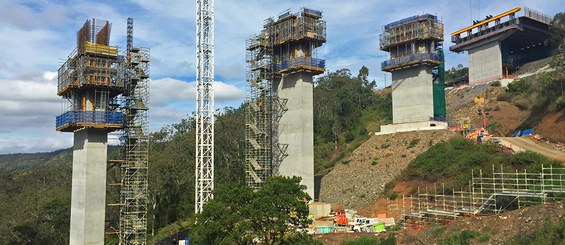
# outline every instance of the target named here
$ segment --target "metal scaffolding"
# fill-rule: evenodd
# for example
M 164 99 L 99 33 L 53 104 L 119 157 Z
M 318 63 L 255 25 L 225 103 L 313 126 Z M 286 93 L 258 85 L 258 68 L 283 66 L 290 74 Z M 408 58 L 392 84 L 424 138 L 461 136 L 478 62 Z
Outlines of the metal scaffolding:
M 246 184 L 255 189 L 261 188 L 265 180 L 269 177 L 277 174 L 281 163 L 288 156 L 286 152 L 288 144 L 279 143 L 279 121 L 287 110 L 286 105 L 289 99 L 279 97 L 275 85 L 281 77 L 293 72 L 306 71 L 314 75 L 323 73 L 325 69 L 325 61 L 316 57 L 315 49 L 323 44 L 326 40 L 326 29 L 325 23 L 322 19 L 322 12 L 306 8 L 298 13 L 292 13 L 288 10 L 278 16 L 277 21 L 270 17 L 264 21 L 263 28 L 260 34 L 252 36 L 246 40 L 246 76 L 248 84 L 245 111 L 246 124 L 245 133 L 246 143 L 245 147 L 246 175 Z
M 119 48 L 109 45 L 109 38 L 111 27 L 111 22 L 103 20 L 89 19 L 77 33 L 77 48 L 71 52 L 68 58 L 58 70 L 58 87 L 57 94 L 63 98 L 63 113 L 56 118 L 56 130 L 64 132 L 71 132 L 83 128 L 104 128 L 109 132 L 123 128 L 124 115 L 119 111 L 116 103 L 118 96 L 124 89 L 124 82 L 117 78 L 119 60 L 117 53 Z
M 390 59 L 383 62 L 381 67 L 383 71 L 391 71 L 398 69 L 423 63 L 434 66 L 439 64 L 443 61 L 441 56 L 436 51 L 443 41 L 443 24 L 436 16 L 429 14 L 424 14 L 407 18 L 385 25 L 383 29 L 383 33 L 379 35 L 380 43 L 380 49 L 389 53 Z
M 274 78 L 273 45 L 270 34 L 273 27 L 273 19 L 267 19 L 264 24 L 264 30 L 258 35 L 248 38 L 246 42 L 246 60 L 247 64 L 246 71 L 248 85 L 245 111 L 246 121 L 245 134 L 246 142 L 245 146 L 246 176 L 246 181 L 247 185 L 255 189 L 261 188 L 266 178 L 272 176 L 273 142 L 273 92 L 272 83 Z
M 505 172 L 502 165 L 498 171 L 493 167 L 491 174 L 486 174 L 481 170 L 478 174 L 473 173 L 467 190 L 456 190 L 446 191 L 444 185 L 439 190 L 436 185 L 431 192 L 427 190 L 421 193 L 419 188 L 417 194 L 400 198 L 396 200 L 389 200 L 387 207 L 387 213 L 397 216 L 405 226 L 445 223 L 463 216 L 497 214 L 503 211 L 535 205 L 552 203 L 565 200 L 565 168 L 559 167 L 542 167 L 540 172 L 535 173 L 515 170 L 511 172 Z
M 121 165 L 120 202 L 119 237 L 120 244 L 146 244 L 148 196 L 148 153 L 149 147 L 148 120 L 150 57 L 149 48 L 133 47 L 133 19 L 128 18 L 127 27 L 127 50 L 120 71 L 121 78 L 125 81 L 125 90 L 123 94 L 123 110 L 125 114 L 125 125 L 121 139 L 124 155 L 124 160 Z

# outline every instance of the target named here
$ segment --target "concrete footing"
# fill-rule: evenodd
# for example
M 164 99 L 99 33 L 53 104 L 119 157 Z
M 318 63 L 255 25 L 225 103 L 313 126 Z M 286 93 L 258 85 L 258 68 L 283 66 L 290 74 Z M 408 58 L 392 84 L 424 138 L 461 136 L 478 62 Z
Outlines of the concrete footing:
M 71 212 L 70 237 L 70 244 L 104 244 L 105 211 L 106 181 L 107 153 L 107 131 L 103 129 L 83 129 L 74 133 L 73 161 L 72 174 L 72 189 Z
M 426 130 L 443 130 L 448 128 L 447 122 L 435 121 L 426 121 L 422 122 L 406 123 L 396 124 L 382 125 L 380 132 L 375 133 L 375 135 L 382 135 L 391 134 L 399 132 L 417 131 Z

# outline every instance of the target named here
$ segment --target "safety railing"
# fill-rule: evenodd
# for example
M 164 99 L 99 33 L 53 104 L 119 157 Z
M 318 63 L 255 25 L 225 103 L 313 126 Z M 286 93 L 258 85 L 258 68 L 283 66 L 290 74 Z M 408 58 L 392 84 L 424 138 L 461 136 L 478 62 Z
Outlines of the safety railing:
M 391 46 L 399 45 L 399 44 L 411 41 L 418 39 L 421 40 L 426 39 L 430 39 L 443 40 L 443 27 L 440 25 L 428 25 L 428 26 L 412 28 L 410 31 L 394 32 L 385 32 L 379 35 L 380 45 L 380 49 L 385 49 Z
M 119 125 L 123 125 L 124 121 L 124 114 L 120 112 L 106 111 L 69 111 L 56 117 L 56 127 L 58 128 L 66 125 L 77 124 L 104 124 Z
M 80 55 L 82 56 L 72 58 L 66 61 L 58 70 L 58 93 L 61 94 L 66 93 L 71 87 L 80 87 L 84 85 L 93 86 L 98 86 L 115 89 L 123 89 L 124 85 L 124 81 L 116 78 L 116 76 L 118 69 L 117 58 L 110 57 L 98 57 L 86 55 Z
M 322 12 L 317 10 L 307 8 L 303 8 L 303 12 L 319 16 L 322 16 Z
M 524 16 L 538 21 L 546 24 L 550 24 L 550 22 L 554 19 L 550 16 L 535 10 L 525 7 L 524 8 Z
M 457 44 L 449 48 L 453 51 L 453 48 L 466 43 L 466 42 L 471 41 L 475 39 L 479 40 L 479 38 L 486 38 L 507 31 L 511 29 L 523 29 L 523 25 L 516 23 L 516 19 L 505 22 L 480 30 L 470 34 L 466 33 L 462 38 L 462 34 L 451 36 L 451 42 Z
M 442 62 L 441 58 L 438 54 L 434 53 L 416 53 L 418 54 L 413 54 L 406 56 L 393 59 L 382 62 L 382 67 L 381 65 L 382 70 L 386 70 L 394 67 L 403 65 L 415 62 L 431 61 Z
M 316 58 L 306 57 L 297 57 L 299 58 L 295 58 L 288 60 L 283 61 L 279 64 L 275 65 L 275 70 L 278 71 L 295 68 L 302 67 L 311 67 L 316 68 L 325 69 L 325 60 Z
M 384 26 L 384 28 L 385 30 L 389 28 L 403 24 L 408 22 L 417 20 L 428 19 L 437 20 L 437 16 L 436 16 L 429 14 L 425 14 L 421 15 L 417 15 L 399 20 L 388 24 Z

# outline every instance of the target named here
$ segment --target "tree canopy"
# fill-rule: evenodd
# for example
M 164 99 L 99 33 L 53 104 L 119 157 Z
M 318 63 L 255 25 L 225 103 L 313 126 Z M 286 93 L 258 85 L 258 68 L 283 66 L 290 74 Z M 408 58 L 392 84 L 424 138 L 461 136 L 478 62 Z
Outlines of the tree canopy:
M 311 198 L 303 191 L 307 188 L 300 184 L 300 177 L 278 177 L 268 178 L 262 188 L 254 192 L 251 188 L 237 183 L 224 184 L 214 190 L 214 199 L 205 205 L 202 212 L 196 216 L 196 224 L 191 231 L 191 240 L 199 244 L 252 244 L 257 240 L 267 244 L 294 244 L 298 241 L 309 243 L 313 243 L 312 239 L 298 230 L 309 225 L 307 201 Z

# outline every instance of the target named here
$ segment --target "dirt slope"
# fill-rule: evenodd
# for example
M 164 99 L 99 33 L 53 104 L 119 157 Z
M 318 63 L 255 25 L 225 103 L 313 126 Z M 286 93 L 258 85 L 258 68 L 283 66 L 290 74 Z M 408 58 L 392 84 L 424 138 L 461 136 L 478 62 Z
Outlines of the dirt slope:
M 512 148 L 516 151 L 520 151 L 525 150 L 533 151 L 541 154 L 553 159 L 565 161 L 565 152 L 555 149 L 553 145 L 542 142 L 535 142 L 532 138 L 528 137 L 498 137 L 502 144 L 508 147 L 512 144 Z
M 445 130 L 443 131 L 424 131 L 406 132 L 387 135 L 381 135 L 373 136 L 351 154 L 346 161 L 338 162 L 332 170 L 322 178 L 320 194 L 320 199 L 324 202 L 340 204 L 344 208 L 360 209 L 376 201 L 383 191 L 386 184 L 398 176 L 416 156 L 427 150 L 430 146 L 443 140 L 444 141 L 457 134 L 450 131 Z M 413 147 L 410 147 L 412 142 Z
M 493 87 L 488 84 L 481 84 L 473 86 L 446 90 L 447 111 L 450 122 L 460 126 L 465 118 L 469 118 L 473 126 L 480 128 L 483 124 L 483 118 L 478 113 L 478 107 L 473 99 L 477 97 L 481 97 L 485 98 L 484 107 L 491 109 L 487 118 L 487 125 L 491 123 L 497 122 L 502 126 L 493 133 L 499 136 L 506 136 L 511 135 L 520 124 L 521 118 L 525 118 L 530 113 L 527 111 L 520 111 L 517 107 L 506 101 L 496 101 L 497 96 L 504 92 L 505 89 L 501 87 Z
M 542 137 L 547 138 L 555 142 L 560 142 L 565 143 L 565 111 L 559 111 L 561 112 L 556 112 L 545 116 L 536 128 L 535 128 L 537 133 L 541 134 Z

